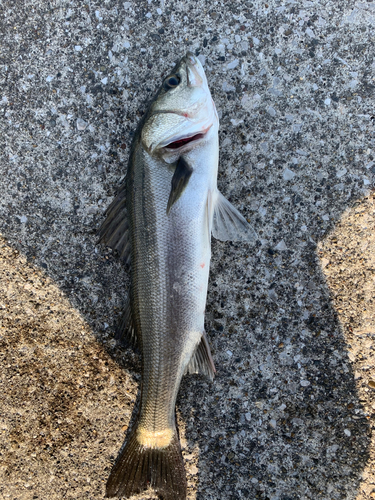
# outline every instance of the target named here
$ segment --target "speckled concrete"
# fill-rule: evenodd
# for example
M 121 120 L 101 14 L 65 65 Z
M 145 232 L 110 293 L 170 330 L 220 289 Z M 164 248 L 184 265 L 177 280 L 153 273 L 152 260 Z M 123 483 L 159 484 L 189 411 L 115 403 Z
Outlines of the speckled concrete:
M 206 324 L 218 373 L 213 383 L 194 375 L 184 379 L 178 400 L 178 413 L 191 499 L 360 500 L 375 498 L 374 457 L 375 378 L 374 367 L 374 262 L 369 257 L 374 246 L 374 201 L 371 194 L 375 170 L 375 121 L 374 2 L 252 1 L 88 1 L 26 0 L 22 2 L 3 1 L 0 7 L 0 183 L 1 279 L 0 310 L 0 378 L 3 403 L 0 409 L 0 498 L 14 499 L 103 499 L 105 482 L 129 425 L 139 385 L 139 359 L 130 351 L 121 349 L 111 337 L 125 299 L 130 279 L 108 250 L 96 246 L 95 232 L 125 172 L 130 142 L 140 116 L 168 69 L 189 49 L 200 55 L 221 118 L 219 188 L 252 223 L 261 238 L 256 247 L 214 241 Z M 138 498 L 155 498 L 151 492 Z

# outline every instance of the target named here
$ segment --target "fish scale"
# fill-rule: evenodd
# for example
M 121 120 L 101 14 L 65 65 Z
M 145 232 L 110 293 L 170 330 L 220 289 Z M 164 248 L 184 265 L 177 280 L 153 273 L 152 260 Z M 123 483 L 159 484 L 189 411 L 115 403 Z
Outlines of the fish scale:
M 181 224 L 181 212 L 189 208 L 185 201 L 176 206 L 171 216 L 167 216 L 165 206 L 155 204 L 155 200 L 167 200 L 169 193 L 173 171 L 166 169 L 163 161 L 146 162 L 141 173 L 134 175 L 134 187 L 129 186 L 129 197 L 134 215 L 134 232 L 137 236 L 137 264 L 132 273 L 132 288 L 137 291 L 134 296 L 134 306 L 139 302 L 139 327 L 142 332 L 143 380 L 140 423 L 150 432 L 157 432 L 175 425 L 174 410 L 178 387 L 193 350 L 203 330 L 203 311 L 199 322 L 196 321 L 197 299 L 194 289 L 199 287 L 196 283 L 200 279 L 193 254 L 200 254 L 199 248 L 191 248 L 196 241 L 192 238 L 197 221 L 189 231 L 188 224 Z M 192 344 L 183 360 L 182 355 L 188 342 Z M 194 330 L 198 335 L 194 344 L 190 339 Z M 186 289 L 175 290 L 177 277 L 179 277 L 179 286 Z M 141 171 L 135 161 L 135 172 Z M 198 222 L 201 210 L 196 209 Z M 149 227 L 148 231 L 144 234 L 143 227 Z M 182 230 L 175 231 L 179 224 Z M 154 401 L 160 403 L 155 407 Z M 150 253 L 150 248 L 156 249 Z
M 159 308 L 162 312 L 166 307 L 166 287 L 163 279 L 166 274 L 165 258 L 166 252 L 158 252 L 158 238 L 157 227 L 157 223 L 159 212 L 154 203 L 155 196 L 152 187 L 157 191 L 161 184 L 157 177 L 151 181 L 149 169 L 142 171 L 135 166 L 135 171 L 141 173 L 134 180 L 134 188 L 129 190 L 136 195 L 130 199 L 134 216 L 134 232 L 137 236 L 137 263 L 132 272 L 132 288 L 134 292 L 133 304 L 138 313 L 139 330 L 143 332 L 142 338 L 143 368 L 142 412 L 143 420 L 149 431 L 158 431 L 165 417 L 152 411 L 156 401 L 161 401 L 165 410 L 165 395 L 167 391 L 164 387 L 165 374 L 161 374 L 160 369 L 166 355 L 169 355 L 165 340 L 159 333 L 166 328 L 166 319 L 163 314 L 158 313 Z M 150 252 L 151 248 L 156 250 Z M 144 231 L 144 227 L 149 228 Z
M 126 179 L 117 196 L 107 211 L 107 218 L 100 230 L 100 241 L 116 249 L 123 263 L 130 263 L 131 286 L 129 298 L 119 330 L 119 337 L 132 345 L 137 344 L 142 356 L 142 379 L 140 408 L 137 420 L 126 441 L 108 479 L 106 491 L 107 496 L 121 496 L 127 498 L 151 486 L 166 500 L 186 500 L 186 478 L 176 425 L 175 406 L 180 383 L 184 373 L 203 373 L 213 379 L 215 369 L 204 327 L 204 318 L 211 253 L 211 232 L 217 239 L 255 242 L 256 235 L 245 219 L 217 190 L 218 150 L 218 118 L 202 66 L 194 55 L 188 53 L 176 66 L 170 75 L 166 78 L 138 127 L 133 140 Z

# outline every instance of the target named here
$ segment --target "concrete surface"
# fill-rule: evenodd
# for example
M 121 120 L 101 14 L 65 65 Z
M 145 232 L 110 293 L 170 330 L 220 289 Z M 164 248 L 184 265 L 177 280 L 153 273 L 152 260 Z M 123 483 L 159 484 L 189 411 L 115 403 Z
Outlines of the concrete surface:
M 125 300 L 129 282 L 127 274 L 105 248 L 97 248 L 95 232 L 125 172 L 130 142 L 140 116 L 167 71 L 188 49 L 200 54 L 221 119 L 219 188 L 252 223 L 261 238 L 257 246 L 213 242 L 213 256 L 205 324 L 219 373 L 212 384 L 197 376 L 185 377 L 178 400 L 178 413 L 191 499 L 325 499 L 369 499 L 375 497 L 374 458 L 375 377 L 374 364 L 374 199 L 371 193 L 375 173 L 374 147 L 374 41 L 375 3 L 370 1 L 173 1 L 26 1 L 0 4 L 0 173 L 1 268 L 0 317 L 0 372 L 2 404 L 0 408 L 0 497 L 6 499 L 102 499 L 106 480 L 129 425 L 140 382 L 138 356 L 117 346 L 112 331 Z M 151 492 L 138 498 L 155 498 Z

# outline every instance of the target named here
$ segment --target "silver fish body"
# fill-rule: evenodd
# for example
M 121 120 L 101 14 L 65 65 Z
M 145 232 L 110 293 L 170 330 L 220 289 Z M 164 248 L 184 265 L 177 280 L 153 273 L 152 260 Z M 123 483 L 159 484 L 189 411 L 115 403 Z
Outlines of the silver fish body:
M 131 263 L 131 285 L 129 305 L 126 309 L 121 334 L 139 347 L 142 355 L 142 383 L 140 408 L 137 422 L 111 473 L 107 486 L 107 496 L 130 496 L 151 486 L 166 500 L 181 500 L 186 498 L 186 480 L 175 420 L 175 403 L 183 373 L 205 372 L 212 380 L 215 370 L 204 328 L 204 318 L 211 253 L 211 232 L 218 238 L 252 241 L 257 237 L 245 220 L 217 190 L 218 148 L 218 118 L 203 69 L 198 59 L 189 52 L 177 65 L 164 82 L 137 130 L 132 147 L 126 180 L 117 197 L 107 211 L 107 218 L 101 229 L 101 241 L 118 251 L 123 261 Z

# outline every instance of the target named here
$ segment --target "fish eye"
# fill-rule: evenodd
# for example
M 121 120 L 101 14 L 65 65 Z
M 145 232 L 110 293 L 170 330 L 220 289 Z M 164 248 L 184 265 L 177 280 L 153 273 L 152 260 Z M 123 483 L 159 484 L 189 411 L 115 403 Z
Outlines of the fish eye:
M 174 88 L 178 86 L 180 82 L 180 79 L 178 75 L 174 74 L 167 77 L 164 82 L 164 88 L 167 90 Z

